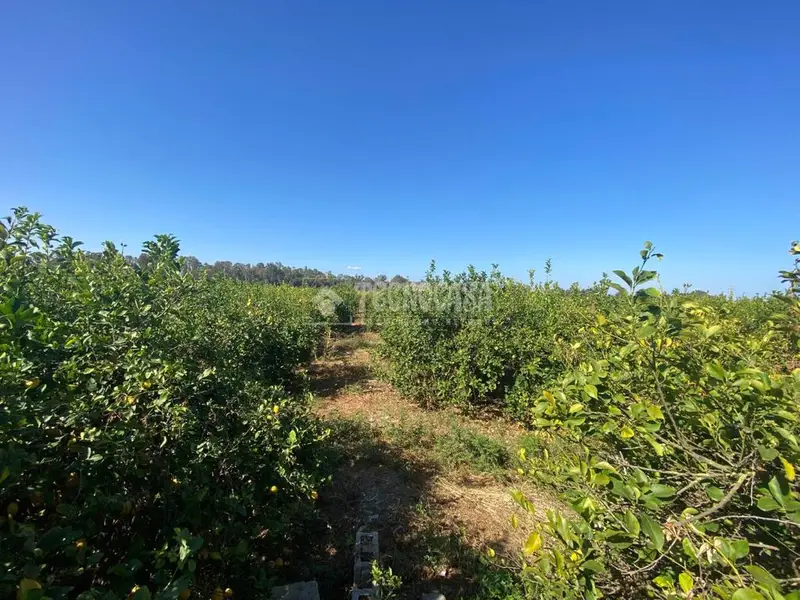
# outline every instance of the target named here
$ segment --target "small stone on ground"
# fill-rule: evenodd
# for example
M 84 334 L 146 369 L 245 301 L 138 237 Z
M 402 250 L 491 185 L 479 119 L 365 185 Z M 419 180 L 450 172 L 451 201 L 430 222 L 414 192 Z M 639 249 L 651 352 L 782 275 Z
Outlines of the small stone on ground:
M 314 579 L 313 581 L 299 582 L 287 585 L 274 587 L 271 592 L 272 600 L 320 600 L 317 582 Z

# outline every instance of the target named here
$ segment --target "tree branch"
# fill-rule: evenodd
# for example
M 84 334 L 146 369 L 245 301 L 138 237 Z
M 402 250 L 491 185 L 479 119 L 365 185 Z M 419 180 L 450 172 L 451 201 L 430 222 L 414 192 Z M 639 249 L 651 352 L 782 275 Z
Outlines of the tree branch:
M 733 498 L 748 479 L 754 476 L 753 472 L 741 474 L 734 485 L 730 488 L 723 498 L 715 505 L 700 513 L 689 518 L 679 522 L 678 525 L 682 526 L 702 519 L 724 508 Z

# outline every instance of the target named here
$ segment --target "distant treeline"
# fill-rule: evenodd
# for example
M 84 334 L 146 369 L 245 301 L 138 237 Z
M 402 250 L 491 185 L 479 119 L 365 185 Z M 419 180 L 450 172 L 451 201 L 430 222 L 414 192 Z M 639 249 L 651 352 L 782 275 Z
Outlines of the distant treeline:
M 394 283 L 404 283 L 409 280 L 397 274 L 389 280 L 386 275 L 378 275 L 373 278 L 362 275 L 336 274 L 306 267 L 295 267 L 284 265 L 279 262 L 260 263 L 255 264 L 235 263 L 228 261 L 217 261 L 213 263 L 204 263 L 194 256 L 184 256 L 183 261 L 183 268 L 188 271 L 200 271 L 204 270 L 210 275 L 220 275 L 247 282 L 260 282 L 279 285 L 284 284 L 300 287 L 326 287 L 344 284 L 354 285 L 359 284 L 378 284 L 390 281 Z M 142 254 L 138 257 L 129 257 L 129 261 L 142 266 L 146 266 L 148 259 L 148 254 Z

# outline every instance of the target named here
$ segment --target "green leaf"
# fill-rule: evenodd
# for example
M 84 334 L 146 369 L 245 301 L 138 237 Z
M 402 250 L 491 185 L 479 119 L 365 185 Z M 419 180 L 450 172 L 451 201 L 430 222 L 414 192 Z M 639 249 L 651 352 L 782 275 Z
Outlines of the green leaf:
M 652 419 L 663 420 L 664 416 L 662 411 L 660 407 L 655 405 L 649 405 L 647 409 L 648 416 Z
M 45 552 L 48 552 L 66 541 L 65 538 L 65 530 L 61 527 L 57 526 L 52 528 L 42 535 L 38 543 L 38 547 Z
M 775 499 L 770 496 L 765 495 L 758 498 L 757 503 L 758 508 L 763 511 L 768 512 L 772 512 L 777 510 L 781 508 L 781 506 Z
M 615 467 L 606 461 L 599 461 L 592 466 L 596 470 L 603 470 L 615 472 L 617 471 Z
M 789 493 L 788 487 L 780 480 L 776 477 L 773 477 L 768 484 L 768 488 L 773 497 L 780 506 L 784 508 L 786 499 L 788 499 Z
M 780 585 L 776 578 L 763 568 L 757 565 L 748 565 L 744 567 L 755 581 L 773 591 L 780 592 Z
M 616 283 L 612 282 L 609 282 L 608 284 L 610 288 L 614 289 L 619 292 L 621 296 L 626 296 L 628 295 L 628 291 L 620 285 Z
M 687 536 L 682 539 L 682 545 L 684 553 L 692 560 L 697 561 L 697 552 L 694 546 L 691 541 Z
M 678 579 L 681 590 L 687 595 L 693 589 L 694 585 L 694 581 L 692 575 L 685 571 L 680 573 Z
M 710 486 L 705 490 L 710 499 L 716 502 L 720 501 L 724 496 L 723 490 L 718 487 L 714 486 Z
M 676 491 L 674 487 L 669 486 L 657 483 L 650 485 L 651 490 L 655 496 L 662 499 L 669 498 L 675 495 Z
M 748 541 L 744 539 L 734 540 L 736 541 L 731 542 L 731 547 L 733 551 L 731 556 L 735 561 L 748 555 L 750 547 Z
M 670 590 L 674 588 L 673 580 L 668 576 L 664 575 L 660 575 L 653 578 L 653 583 L 657 586 L 661 588 Z
M 233 550 L 236 555 L 242 555 L 246 553 L 248 548 L 248 544 L 247 540 L 240 540 L 239 542 Z
M 534 506 L 527 498 L 524 493 L 519 490 L 512 490 L 510 493 L 515 502 L 528 513 L 534 514 L 535 510 Z
M 750 588 L 740 588 L 731 596 L 731 600 L 766 600 L 763 595 L 754 590 Z
M 24 590 L 19 593 L 17 597 L 21 600 L 42 600 L 44 596 L 44 590 L 40 589 L 41 588 L 31 589 L 30 588 Z
M 793 447 L 796 448 L 798 447 L 798 442 L 796 436 L 784 427 L 775 426 L 774 430 L 785 439 L 790 442 Z
M 665 540 L 663 531 L 658 523 L 645 513 L 640 516 L 641 531 L 649 538 L 654 548 L 659 551 L 663 549 Z
M 646 325 L 639 328 L 636 332 L 636 337 L 639 339 L 646 339 L 650 337 L 655 333 L 656 329 L 653 325 Z
M 757 448 L 761 457 L 763 461 L 769 462 L 775 459 L 779 454 L 778 450 L 774 448 L 770 448 L 759 445 Z
M 624 520 L 625 526 L 629 533 L 638 538 L 640 531 L 640 526 L 638 521 L 635 516 L 631 510 L 626 510 L 624 516 Z
M 658 442 L 651 436 L 648 435 L 644 437 L 653 448 L 658 456 L 663 456 L 665 453 L 665 449 L 663 445 Z
M 628 285 L 629 287 L 633 285 L 633 281 L 632 280 L 624 271 L 620 270 L 613 270 L 612 272 L 616 275 Z
M 588 560 L 581 564 L 581 569 L 595 573 L 602 573 L 605 569 L 604 565 L 598 561 L 594 560 Z
M 598 391 L 595 385 L 589 384 L 584 385 L 584 390 L 588 396 L 594 399 L 598 399 Z
M 530 555 L 538 551 L 542 546 L 542 539 L 541 535 L 537 532 L 532 532 L 526 541 L 523 547 L 523 551 L 526 555 Z
M 151 600 L 151 593 L 147 587 L 142 587 L 137 590 L 137 592 L 132 596 L 132 600 Z
M 709 375 L 713 376 L 712 377 L 721 381 L 724 381 L 726 377 L 726 374 L 723 368 L 717 363 L 710 363 L 705 365 L 705 368 Z

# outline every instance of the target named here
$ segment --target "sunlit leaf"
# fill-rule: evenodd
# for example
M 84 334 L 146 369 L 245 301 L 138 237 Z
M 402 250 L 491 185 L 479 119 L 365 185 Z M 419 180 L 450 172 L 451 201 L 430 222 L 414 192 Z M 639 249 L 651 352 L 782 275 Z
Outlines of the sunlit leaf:
M 691 574 L 685 571 L 680 573 L 678 577 L 678 581 L 681 589 L 686 595 L 693 589 L 694 585 L 694 580 Z
M 643 513 L 640 517 L 641 530 L 650 540 L 654 548 L 659 551 L 663 549 L 665 541 L 664 533 L 660 525 L 647 514 Z
M 542 539 L 541 535 L 537 532 L 532 532 L 526 541 L 523 547 L 523 551 L 526 555 L 530 555 L 538 551 L 542 546 Z
M 783 465 L 785 474 L 788 481 L 794 481 L 796 476 L 795 468 L 794 465 L 781 456 L 780 459 Z

